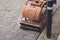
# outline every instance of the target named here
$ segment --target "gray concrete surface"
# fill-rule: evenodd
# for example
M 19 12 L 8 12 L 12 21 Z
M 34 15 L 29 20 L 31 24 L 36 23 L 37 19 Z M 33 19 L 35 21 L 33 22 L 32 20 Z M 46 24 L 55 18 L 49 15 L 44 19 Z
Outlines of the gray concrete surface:
M 39 34 L 39 33 L 34 31 L 24 30 L 21 29 L 19 24 L 21 20 L 22 14 L 22 10 L 24 9 L 22 9 L 25 3 L 25 0 L 0 0 L 0 40 L 35 40 Z M 55 15 L 55 17 L 56 17 L 56 16 Z M 59 19 L 58 18 L 58 20 L 59 20 Z M 58 23 L 59 23 L 59 22 L 58 21 Z M 54 33 L 53 32 L 53 34 L 54 34 Z
M 25 1 L 26 0 L 0 0 L 0 40 L 35 40 L 39 33 L 37 32 L 30 31 L 26 30 L 23 30 L 21 29 L 19 24 L 21 20 L 22 13 L 22 9 L 24 5 Z

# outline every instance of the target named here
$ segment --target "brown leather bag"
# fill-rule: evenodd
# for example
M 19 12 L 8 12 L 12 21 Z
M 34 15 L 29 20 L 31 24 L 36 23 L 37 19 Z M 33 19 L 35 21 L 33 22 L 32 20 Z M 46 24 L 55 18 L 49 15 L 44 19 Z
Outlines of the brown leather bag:
M 40 7 L 31 5 L 32 6 L 28 6 L 26 5 L 23 11 L 23 17 L 30 19 L 37 21 L 39 21 L 41 17 L 42 13 L 42 9 L 44 5 L 46 2 L 43 2 Z
M 41 16 L 41 10 L 43 10 L 39 7 L 35 6 L 29 6 L 31 7 L 27 6 L 26 6 L 23 11 L 23 17 L 31 19 L 36 21 L 40 21 L 39 20 Z

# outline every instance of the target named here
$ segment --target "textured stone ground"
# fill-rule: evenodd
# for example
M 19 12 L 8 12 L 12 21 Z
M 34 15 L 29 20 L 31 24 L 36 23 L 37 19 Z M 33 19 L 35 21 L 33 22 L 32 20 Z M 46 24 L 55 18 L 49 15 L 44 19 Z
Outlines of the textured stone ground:
M 21 20 L 21 15 L 22 17 L 21 13 L 22 15 L 22 9 L 24 5 L 25 1 L 24 3 L 24 0 L 0 0 L 0 40 L 35 40 L 39 33 L 37 32 L 36 32 L 25 30 L 20 29 L 19 21 L 20 23 Z
M 0 0 L 0 40 L 35 40 L 39 34 L 38 32 L 35 32 L 35 31 L 23 30 L 19 27 L 20 26 L 19 23 L 21 21 L 21 17 L 22 17 L 22 8 L 23 8 L 25 2 L 25 0 Z M 59 11 L 58 14 L 57 13 L 55 15 L 57 15 L 57 16 L 54 16 L 54 21 L 55 19 L 58 19 L 56 20 L 57 23 L 56 24 L 55 23 L 53 25 L 55 27 L 56 26 L 56 28 L 55 29 L 59 29 L 58 27 L 60 26 L 56 26 L 56 24 L 59 25 L 60 24 L 60 19 L 59 19 L 59 16 L 60 16 Z M 53 35 L 55 37 L 56 34 L 57 34 L 57 32 L 59 32 L 59 31 L 55 31 L 56 33 L 53 32 Z M 55 17 L 57 17 L 55 18 Z M 59 15 L 59 16 L 58 15 Z M 58 22 L 57 21 L 58 21 Z

